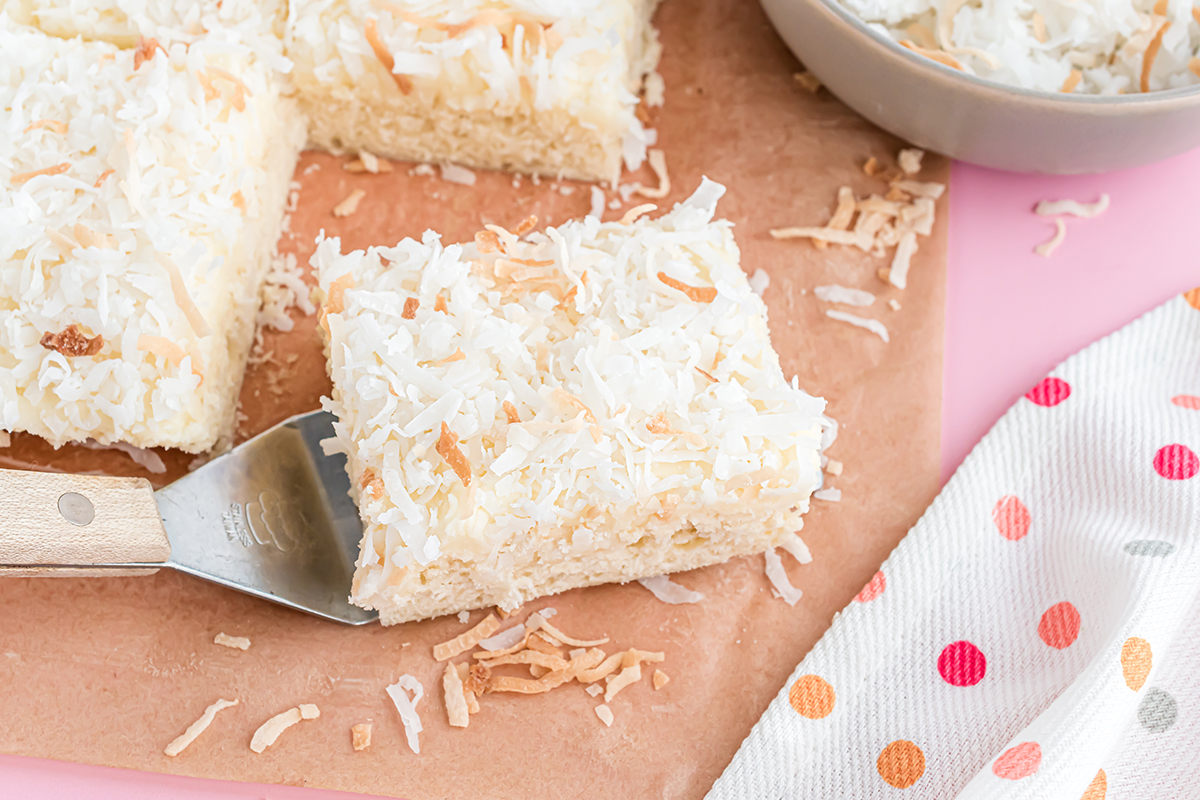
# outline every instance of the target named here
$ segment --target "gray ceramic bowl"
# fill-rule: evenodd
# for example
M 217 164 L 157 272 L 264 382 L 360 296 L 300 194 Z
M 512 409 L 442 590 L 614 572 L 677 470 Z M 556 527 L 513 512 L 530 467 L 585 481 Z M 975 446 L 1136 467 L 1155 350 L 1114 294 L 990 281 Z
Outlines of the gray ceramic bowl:
M 1014 88 L 973 77 L 916 54 L 873 31 L 835 0 L 761 0 L 762 6 L 789 47 L 832 93 L 875 124 L 921 147 L 981 165 L 1015 171 L 1068 174 L 1106 171 L 1141 165 L 1172 156 L 1200 145 L 1200 86 L 1151 93 L 1101 97 L 1075 94 L 1058 94 Z

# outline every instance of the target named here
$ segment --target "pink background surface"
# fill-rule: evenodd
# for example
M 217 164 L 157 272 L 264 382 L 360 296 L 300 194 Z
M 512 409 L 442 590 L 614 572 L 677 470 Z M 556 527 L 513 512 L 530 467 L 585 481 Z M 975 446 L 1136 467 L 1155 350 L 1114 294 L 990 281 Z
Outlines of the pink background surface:
M 952 183 L 942 442 L 943 478 L 947 478 L 1003 412 L 1061 360 L 1184 290 L 1200 285 L 1200 248 L 1194 235 L 1200 207 L 1200 154 L 1200 149 L 1157 165 L 1105 175 L 1065 177 L 1025 177 L 956 163 Z M 177 800 L 329 800 L 365 797 L 346 793 L 190 779 L 0 755 L 0 786 L 4 797 L 49 800 L 156 800 L 167 797 Z M 1034 255 L 1033 246 L 1053 235 L 1053 224 L 1031 212 L 1038 200 L 1072 198 L 1089 203 L 1103 193 L 1111 195 L 1111 208 L 1096 219 L 1067 219 L 1067 239 L 1049 259 Z

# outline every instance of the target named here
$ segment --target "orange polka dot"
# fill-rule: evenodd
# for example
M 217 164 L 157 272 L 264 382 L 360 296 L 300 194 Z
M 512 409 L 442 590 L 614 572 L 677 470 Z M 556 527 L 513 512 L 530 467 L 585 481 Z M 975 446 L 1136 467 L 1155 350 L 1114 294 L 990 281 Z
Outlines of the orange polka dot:
M 1107 783 L 1106 774 L 1103 769 L 1100 769 L 1079 800 L 1105 800 L 1107 789 Z
M 829 683 L 817 675 L 810 674 L 799 677 L 789 691 L 789 701 L 791 705 L 801 716 L 811 719 L 822 719 L 831 713 L 835 704 L 835 691 Z
M 1197 287 L 1183 294 L 1184 299 L 1194 308 L 1200 310 L 1200 287 Z
M 1146 681 L 1152 665 L 1152 653 L 1150 645 L 1146 640 L 1138 637 L 1130 637 L 1123 645 L 1120 657 L 1124 679 L 1128 687 L 1135 691 L 1140 690 Z
M 882 779 L 891 786 L 901 789 L 909 788 L 921 778 L 925 770 L 925 756 L 922 750 L 910 740 L 895 740 L 885 747 L 877 759 L 877 770 Z

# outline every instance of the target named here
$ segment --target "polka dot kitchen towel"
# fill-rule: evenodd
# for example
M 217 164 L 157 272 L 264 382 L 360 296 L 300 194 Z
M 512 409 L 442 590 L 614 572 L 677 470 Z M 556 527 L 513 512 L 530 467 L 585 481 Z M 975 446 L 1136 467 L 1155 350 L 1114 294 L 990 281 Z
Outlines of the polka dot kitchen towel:
M 1057 798 L 1091 800 L 1138 798 L 1200 798 L 1200 456 L 1200 295 L 1199 288 L 1171 301 L 1070 359 L 1017 403 L 973 451 L 923 517 L 795 671 L 709 794 L 711 800 L 830 798 Z

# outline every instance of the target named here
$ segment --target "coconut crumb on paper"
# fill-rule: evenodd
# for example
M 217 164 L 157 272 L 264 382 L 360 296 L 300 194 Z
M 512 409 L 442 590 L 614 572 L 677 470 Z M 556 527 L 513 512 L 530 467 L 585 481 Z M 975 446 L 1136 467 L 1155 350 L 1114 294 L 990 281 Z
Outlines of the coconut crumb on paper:
M 902 307 L 898 300 L 893 298 L 888 301 L 888 306 L 894 311 L 899 311 Z
M 813 497 L 816 499 L 829 502 L 840 502 L 842 495 L 841 490 L 834 488 L 824 488 L 813 493 Z
M 619 673 L 606 679 L 605 703 L 611 702 L 622 689 L 641 680 L 641 670 L 640 663 L 634 663 L 628 666 L 623 667 Z
M 902 172 L 907 175 L 914 175 L 920 172 L 922 167 L 922 161 L 926 152 L 920 149 L 913 148 L 900 150 L 897 158 L 897 162 Z
M 595 697 L 604 692 L 604 687 L 598 683 L 594 683 L 586 686 L 585 691 L 589 696 Z
M 911 260 L 917 249 L 917 234 L 913 231 L 909 231 L 902 236 L 896 248 L 892 262 L 889 269 L 889 283 L 899 289 L 905 289 L 907 285 L 907 275 L 911 264 Z
M 1054 221 L 1056 229 L 1054 234 L 1049 240 L 1037 245 L 1034 249 L 1035 253 L 1044 257 L 1049 257 L 1054 251 L 1060 245 L 1065 241 L 1066 232 L 1066 228 L 1065 224 L 1061 218 L 1055 218 Z
M 614 720 L 614 714 L 608 706 L 604 704 L 601 704 L 595 707 L 595 714 L 603 723 L 607 727 L 611 727 Z
M 489 613 L 482 621 L 466 632 L 448 641 L 435 645 L 433 649 L 433 654 L 436 661 L 445 661 L 471 649 L 495 632 L 500 624 L 495 615 Z
M 644 187 L 641 183 L 632 183 L 632 192 L 651 199 L 663 199 L 670 193 L 671 185 L 664 151 L 660 149 L 650 149 L 647 154 L 650 167 L 660 182 L 657 188 Z
M 444 702 L 449 723 L 453 727 L 466 728 L 469 724 L 469 709 L 463 684 L 457 665 L 448 662 L 443 675 L 443 686 Z
M 351 727 L 352 746 L 355 751 L 361 751 L 366 749 L 371 745 L 373 726 L 371 723 L 358 723 Z
M 813 291 L 815 296 L 821 301 L 858 307 L 866 307 L 872 305 L 877 297 L 869 291 L 845 287 L 837 284 L 814 287 Z
M 234 649 L 238 649 L 243 651 L 248 650 L 251 644 L 251 640 L 246 637 L 237 637 L 228 635 L 221 631 L 214 637 L 214 644 Z
M 827 309 L 824 314 L 831 319 L 845 322 L 865 329 L 879 336 L 885 343 L 889 342 L 889 335 L 886 326 L 877 320 L 866 318 L 856 315 L 831 309 Z
M 748 279 L 748 283 L 750 287 L 759 297 L 763 297 L 766 290 L 770 284 L 770 275 L 764 270 L 758 267 L 753 274 Z
M 219 699 L 207 707 L 200 717 L 194 722 L 178 737 L 168 744 L 164 751 L 165 755 L 172 757 L 177 756 L 196 740 L 200 734 L 204 732 L 214 720 L 217 713 L 222 710 L 238 705 L 240 701 L 236 698 L 232 700 Z
M 813 558 L 807 546 L 797 532 L 789 536 L 784 538 L 780 544 L 780 548 L 789 553 L 799 564 L 804 565 L 811 563 Z
M 827 473 L 831 475 L 838 476 L 842 475 L 844 466 L 842 462 L 830 459 L 826 464 L 824 468 Z
M 458 165 L 448 163 L 441 165 L 441 176 L 442 180 L 452 183 L 467 186 L 475 186 L 477 177 L 473 171 Z
M 804 70 L 793 74 L 793 79 L 797 85 L 803 88 L 813 94 L 817 94 L 822 87 L 822 83 L 815 75 L 808 71 Z
M 356 212 L 362 200 L 367 195 L 366 191 L 360 188 L 353 191 L 333 208 L 332 213 L 334 217 L 342 218 L 350 216 Z
M 655 691 L 662 689 L 670 680 L 669 676 L 661 670 L 656 669 L 653 674 L 652 679 L 652 686 Z
M 343 169 L 352 173 L 366 173 L 373 174 L 390 173 L 394 170 L 393 166 L 388 160 L 379 158 L 373 154 L 366 151 L 361 151 L 356 159 L 343 163 Z
M 421 163 L 409 169 L 408 174 L 411 176 L 424 176 L 429 177 L 437 175 L 437 171 L 432 164 L 425 163 Z
M 303 720 L 319 718 L 319 711 L 316 705 L 310 704 L 302 704 L 272 717 L 262 724 L 254 733 L 249 747 L 253 752 L 261 754 L 266 748 L 274 744 L 282 732 Z
M 420 681 L 410 674 L 400 676 L 395 684 L 386 687 L 386 691 L 393 703 L 401 719 L 405 732 L 407 743 L 414 754 L 420 754 L 419 735 L 423 728 L 416 707 L 424 695 L 424 690 Z
M 775 549 L 771 548 L 764 552 L 765 566 L 766 575 L 781 599 L 793 606 L 801 599 L 803 594 L 801 590 L 791 584 L 781 560 Z
M 1035 206 L 1035 213 L 1041 216 L 1048 216 L 1069 215 L 1084 218 L 1090 218 L 1099 215 L 1109 207 L 1111 197 L 1107 194 L 1101 194 L 1097 201 L 1090 203 L 1084 203 L 1071 199 L 1054 201 L 1042 200 Z
M 460 624 L 468 624 L 470 617 L 470 612 L 465 610 L 458 613 L 457 619 Z
M 604 191 L 597 186 L 594 185 L 590 187 L 590 209 L 587 216 L 596 218 L 598 220 L 602 218 L 606 205 L 606 199 Z
M 665 575 L 654 576 L 654 577 L 638 579 L 638 583 L 651 592 L 661 602 L 669 604 L 690 604 L 697 603 L 705 599 L 704 595 L 673 582 Z

